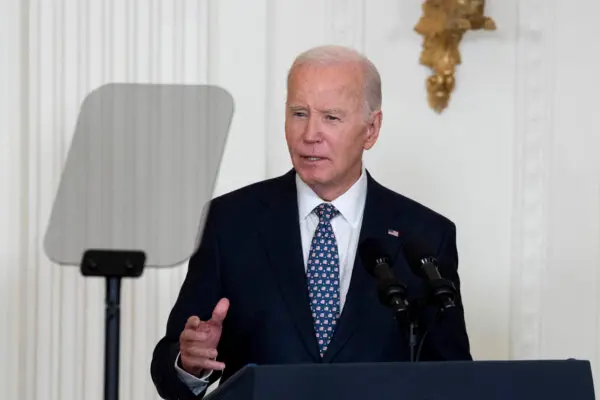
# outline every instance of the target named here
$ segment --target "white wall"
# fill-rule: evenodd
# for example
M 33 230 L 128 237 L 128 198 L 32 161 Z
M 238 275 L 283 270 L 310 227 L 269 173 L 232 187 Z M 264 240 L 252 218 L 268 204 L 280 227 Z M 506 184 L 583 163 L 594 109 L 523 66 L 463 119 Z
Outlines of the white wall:
M 370 171 L 382 183 L 447 215 L 457 223 L 462 279 L 474 356 L 478 359 L 577 358 L 591 359 L 599 378 L 600 342 L 600 164 L 596 153 L 600 146 L 600 123 L 595 116 L 600 56 L 594 51 L 595 19 L 600 13 L 600 3 L 593 0 L 488 0 L 488 14 L 496 20 L 499 31 L 468 34 L 462 46 L 463 62 L 458 71 L 458 85 L 449 109 L 441 116 L 429 110 L 423 85 L 428 71 L 419 65 L 420 38 L 411 30 L 420 15 L 420 1 L 397 0 L 313 0 L 295 1 L 239 0 L 168 2 L 153 0 L 99 1 L 63 0 L 5 0 L 0 3 L 0 251 L 0 312 L 5 329 L 0 330 L 0 386 L 8 399 L 102 399 L 103 325 L 104 282 L 80 278 L 77 270 L 52 265 L 42 252 L 42 238 L 80 102 L 91 89 L 111 81 L 189 83 L 216 83 L 230 90 L 236 101 L 236 111 L 216 194 L 286 171 L 290 167 L 283 135 L 285 73 L 295 54 L 311 46 L 326 43 L 348 44 L 365 52 L 379 66 L 384 85 L 384 124 L 379 144 L 365 157 Z M 185 266 L 167 271 L 147 271 L 142 278 L 123 286 L 121 395 L 127 399 L 156 398 L 148 371 L 152 348 L 164 329 L 165 320 L 185 272 Z

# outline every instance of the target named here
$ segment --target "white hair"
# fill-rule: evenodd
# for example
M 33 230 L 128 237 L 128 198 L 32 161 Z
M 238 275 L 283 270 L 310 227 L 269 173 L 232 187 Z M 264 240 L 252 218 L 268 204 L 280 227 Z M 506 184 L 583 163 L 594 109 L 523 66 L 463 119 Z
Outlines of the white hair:
M 381 108 L 382 100 L 381 77 L 375 65 L 365 56 L 352 48 L 336 45 L 326 45 L 312 48 L 298 55 L 289 70 L 288 75 L 288 83 L 294 69 L 302 65 L 310 64 L 325 65 L 329 65 L 355 62 L 360 64 L 363 69 L 365 110 L 368 115 Z

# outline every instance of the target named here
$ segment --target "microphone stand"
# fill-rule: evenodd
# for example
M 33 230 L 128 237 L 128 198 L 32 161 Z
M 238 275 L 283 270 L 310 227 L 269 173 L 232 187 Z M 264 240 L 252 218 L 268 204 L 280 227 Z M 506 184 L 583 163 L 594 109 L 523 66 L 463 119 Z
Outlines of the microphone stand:
M 406 287 L 398 282 L 380 288 L 380 301 L 384 304 L 393 309 L 395 318 L 397 322 L 400 332 L 405 332 L 402 339 L 406 339 L 406 328 L 408 325 L 408 343 L 410 351 L 410 362 L 417 362 L 416 353 L 418 330 L 418 323 L 415 317 L 413 309 L 406 298 Z
M 432 325 L 427 328 L 423 335 L 417 352 L 415 361 L 419 361 L 421 350 L 428 333 L 432 329 L 435 324 L 439 323 L 441 318 L 443 318 L 448 311 L 456 308 L 455 298 L 456 294 L 456 289 L 454 285 L 451 281 L 440 277 L 434 280 L 428 281 L 429 287 L 425 298 L 426 304 L 433 306 L 438 310 Z
M 411 317 L 411 320 L 409 324 L 409 336 L 410 358 L 410 362 L 414 362 L 418 361 L 416 358 L 415 350 L 417 345 L 417 326 L 418 328 L 417 322 L 413 319 Z
M 405 332 L 408 331 L 408 342 L 410 353 L 410 362 L 414 362 L 418 361 L 416 357 L 416 351 L 418 340 L 417 341 L 418 333 L 418 323 L 415 317 L 411 306 L 408 306 L 408 308 L 403 310 L 394 308 L 395 318 L 398 324 L 398 327 L 401 332 Z

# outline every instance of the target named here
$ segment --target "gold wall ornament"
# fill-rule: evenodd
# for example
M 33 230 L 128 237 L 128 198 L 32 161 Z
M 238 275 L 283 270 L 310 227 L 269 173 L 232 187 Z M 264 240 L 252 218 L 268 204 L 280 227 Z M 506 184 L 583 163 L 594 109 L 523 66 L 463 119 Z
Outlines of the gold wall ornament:
M 496 24 L 492 19 L 484 15 L 485 0 L 425 0 L 422 6 L 423 15 L 414 28 L 417 33 L 423 36 L 423 42 L 420 63 L 430 68 L 434 74 L 427 78 L 426 85 L 428 96 L 428 102 L 431 108 L 440 114 L 447 107 L 452 93 L 455 87 L 455 76 L 456 66 L 461 63 L 461 56 L 459 50 L 460 43 L 465 33 L 469 30 L 496 30 Z

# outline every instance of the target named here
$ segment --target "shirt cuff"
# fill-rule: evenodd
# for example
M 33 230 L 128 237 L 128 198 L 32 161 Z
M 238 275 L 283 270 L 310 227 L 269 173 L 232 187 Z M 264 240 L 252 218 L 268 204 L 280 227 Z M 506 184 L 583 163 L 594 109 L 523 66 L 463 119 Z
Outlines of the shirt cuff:
M 195 394 L 193 395 L 199 395 L 203 391 L 204 391 L 209 384 L 210 383 L 208 379 L 213 371 L 209 370 L 205 371 L 199 378 L 191 374 L 184 370 L 178 365 L 179 363 L 180 353 L 178 353 L 175 362 L 175 368 L 177 372 L 179 379 L 188 386 L 190 390 Z

